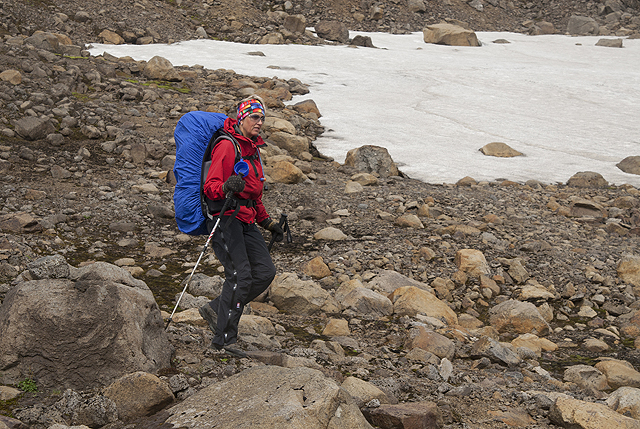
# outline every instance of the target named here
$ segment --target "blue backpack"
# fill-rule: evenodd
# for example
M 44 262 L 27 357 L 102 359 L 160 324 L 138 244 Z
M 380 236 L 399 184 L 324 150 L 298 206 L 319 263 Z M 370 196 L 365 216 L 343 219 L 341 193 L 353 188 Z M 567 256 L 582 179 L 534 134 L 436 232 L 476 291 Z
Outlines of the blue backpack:
M 176 158 L 173 170 L 176 181 L 173 198 L 174 202 L 175 218 L 180 231 L 190 235 L 208 235 L 206 224 L 209 215 L 202 187 L 210 165 L 210 160 L 206 163 L 205 154 L 209 154 L 217 142 L 222 139 L 227 139 L 233 141 L 236 152 L 236 161 L 240 159 L 240 149 L 235 139 L 223 132 L 223 126 L 227 116 L 221 113 L 216 113 L 200 111 L 192 111 L 181 117 L 176 126 L 174 133 L 176 148 Z

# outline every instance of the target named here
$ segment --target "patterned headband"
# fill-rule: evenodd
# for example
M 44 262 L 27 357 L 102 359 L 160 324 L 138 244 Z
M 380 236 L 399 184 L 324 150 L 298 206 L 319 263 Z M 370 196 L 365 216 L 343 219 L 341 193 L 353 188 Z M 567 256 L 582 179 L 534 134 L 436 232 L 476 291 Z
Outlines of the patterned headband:
M 245 117 L 253 113 L 258 113 L 264 116 L 265 114 L 265 110 L 262 104 L 258 100 L 254 99 L 250 99 L 243 102 L 238 106 L 238 114 L 237 118 L 238 122 L 242 121 Z

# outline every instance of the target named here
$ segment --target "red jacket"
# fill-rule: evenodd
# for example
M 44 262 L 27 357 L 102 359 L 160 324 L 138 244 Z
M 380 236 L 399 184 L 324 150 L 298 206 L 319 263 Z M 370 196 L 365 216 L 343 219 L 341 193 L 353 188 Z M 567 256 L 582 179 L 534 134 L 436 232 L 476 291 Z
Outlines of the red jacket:
M 222 189 L 223 184 L 233 172 L 236 153 L 232 141 L 224 139 L 218 142 L 215 146 L 212 153 L 212 162 L 204 186 L 204 194 L 212 200 L 224 200 L 226 196 Z M 239 199 L 248 199 L 256 201 L 256 208 L 241 206 L 236 218 L 244 223 L 260 222 L 267 218 L 268 214 L 262 202 L 264 175 L 259 156 L 252 160 L 245 160 L 249 165 L 249 172 L 245 178 L 245 189 L 241 192 L 234 195 Z M 259 135 L 254 141 L 244 136 L 235 128 L 237 121 L 228 117 L 224 123 L 224 130 L 235 138 L 241 149 L 241 157 L 250 157 L 258 152 L 258 147 L 266 144 Z M 225 214 L 232 214 L 234 210 L 227 210 Z

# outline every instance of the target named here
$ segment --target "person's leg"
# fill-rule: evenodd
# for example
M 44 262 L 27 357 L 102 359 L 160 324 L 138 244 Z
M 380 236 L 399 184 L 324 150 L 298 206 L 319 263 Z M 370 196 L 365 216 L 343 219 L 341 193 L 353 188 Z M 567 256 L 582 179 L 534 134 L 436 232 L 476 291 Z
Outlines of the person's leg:
M 217 320 L 218 298 L 217 298 L 202 306 L 198 309 L 200 315 L 207 323 L 211 331 L 215 335 L 217 328 Z
M 215 254 L 222 264 L 225 271 L 225 280 L 220 296 L 212 302 L 218 301 L 216 333 L 212 343 L 217 349 L 237 342 L 237 333 L 239 320 L 252 282 L 251 269 L 245 247 L 244 232 L 246 225 L 237 220 L 232 220 L 227 228 L 221 229 L 215 233 L 212 241 Z M 226 224 L 226 218 L 223 218 L 222 225 Z
M 264 292 L 269 286 L 275 277 L 276 269 L 269 253 L 267 245 L 262 235 L 255 224 L 250 224 L 246 229 L 244 238 L 247 255 L 251 268 L 252 281 L 245 303 L 246 304 L 252 301 Z

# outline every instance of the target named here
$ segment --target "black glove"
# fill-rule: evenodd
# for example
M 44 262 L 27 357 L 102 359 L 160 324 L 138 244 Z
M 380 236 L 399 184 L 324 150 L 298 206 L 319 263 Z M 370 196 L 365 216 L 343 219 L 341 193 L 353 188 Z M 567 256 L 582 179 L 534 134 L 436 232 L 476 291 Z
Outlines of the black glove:
M 225 194 L 228 194 L 229 192 L 238 193 L 243 191 L 245 187 L 245 182 L 240 176 L 236 175 L 232 175 L 223 183 L 222 189 Z
M 272 232 L 272 234 L 275 239 L 275 241 L 279 242 L 283 240 L 284 236 L 284 232 L 281 226 L 276 222 L 269 217 L 260 222 L 260 226 Z

